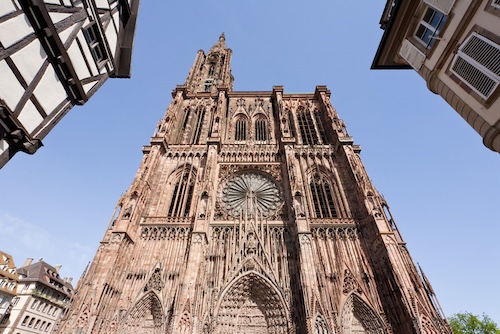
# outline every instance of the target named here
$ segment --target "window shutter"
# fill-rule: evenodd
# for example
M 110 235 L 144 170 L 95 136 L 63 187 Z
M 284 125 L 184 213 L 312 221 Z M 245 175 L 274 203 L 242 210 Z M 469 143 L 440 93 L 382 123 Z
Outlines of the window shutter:
M 409 40 L 405 39 L 402 44 L 401 49 L 400 47 L 399 53 L 408 63 L 410 65 L 417 71 L 419 71 L 422 65 L 426 58 L 426 55 L 413 45 Z
M 473 90 L 486 100 L 496 89 L 500 82 L 500 64 L 498 60 L 500 57 L 500 46 L 481 35 L 474 32 L 462 43 L 451 65 L 451 72 L 456 75 Z
M 447 15 L 449 14 L 455 2 L 455 0 L 424 0 L 424 3 L 438 10 L 444 14 Z

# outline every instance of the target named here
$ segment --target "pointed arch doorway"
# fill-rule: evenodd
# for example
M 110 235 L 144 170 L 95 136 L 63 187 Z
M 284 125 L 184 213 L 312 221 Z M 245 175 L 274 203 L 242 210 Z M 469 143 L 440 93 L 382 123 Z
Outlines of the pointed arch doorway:
M 223 334 L 227 333 L 236 334 L 283 334 L 288 333 L 289 324 L 288 321 L 288 311 L 284 300 L 279 292 L 272 282 L 257 272 L 250 271 L 240 276 L 231 282 L 223 292 L 218 305 L 218 310 L 216 324 L 214 333 Z

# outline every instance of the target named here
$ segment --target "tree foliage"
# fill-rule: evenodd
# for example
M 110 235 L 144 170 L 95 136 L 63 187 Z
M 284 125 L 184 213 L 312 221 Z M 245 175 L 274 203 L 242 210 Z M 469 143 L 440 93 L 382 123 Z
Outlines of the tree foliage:
M 463 313 L 459 313 L 455 314 L 448 319 L 454 333 L 455 334 L 500 334 L 500 330 L 495 322 L 491 318 L 484 314 L 480 317 L 467 312 Z

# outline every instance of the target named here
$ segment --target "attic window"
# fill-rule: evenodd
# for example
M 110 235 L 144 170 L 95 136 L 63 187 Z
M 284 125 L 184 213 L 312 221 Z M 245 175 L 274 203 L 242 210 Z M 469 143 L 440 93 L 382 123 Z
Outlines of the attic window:
M 103 47 L 103 44 L 101 40 L 98 27 L 95 22 L 91 25 L 83 30 L 84 35 L 87 42 L 92 55 L 98 66 L 101 67 L 106 59 L 107 59 L 105 51 Z

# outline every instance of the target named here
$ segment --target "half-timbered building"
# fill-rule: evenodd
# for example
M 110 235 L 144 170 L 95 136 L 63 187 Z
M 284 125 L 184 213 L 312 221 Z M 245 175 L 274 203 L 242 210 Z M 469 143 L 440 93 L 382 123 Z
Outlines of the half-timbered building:
M 64 115 L 75 105 L 83 105 L 109 77 L 130 77 L 131 57 L 139 0 L 1 0 L 0 5 L 0 168 L 16 153 L 20 151 L 32 154 L 43 145 L 42 140 Z

